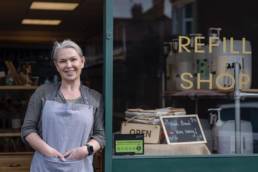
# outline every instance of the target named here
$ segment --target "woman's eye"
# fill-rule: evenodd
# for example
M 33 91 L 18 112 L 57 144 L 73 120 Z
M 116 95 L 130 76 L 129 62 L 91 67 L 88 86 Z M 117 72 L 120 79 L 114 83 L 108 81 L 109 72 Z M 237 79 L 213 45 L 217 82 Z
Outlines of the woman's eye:
M 66 61 L 65 60 L 61 60 L 61 61 L 58 62 L 60 63 L 66 63 Z

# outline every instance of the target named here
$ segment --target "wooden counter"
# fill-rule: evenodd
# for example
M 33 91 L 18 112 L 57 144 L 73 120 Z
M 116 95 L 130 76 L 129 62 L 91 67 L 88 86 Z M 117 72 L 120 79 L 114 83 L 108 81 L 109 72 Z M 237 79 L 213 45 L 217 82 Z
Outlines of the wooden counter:
M 31 152 L 23 152 L 25 153 L 20 152 L 17 152 L 13 153 L 0 153 L 0 172 L 29 172 L 31 162 L 33 153 Z M 103 172 L 103 154 L 102 152 L 98 152 L 94 157 L 94 168 L 96 172 Z
M 0 153 L 0 172 L 29 172 L 30 166 L 31 161 L 33 153 L 21 153 L 18 152 L 14 153 Z

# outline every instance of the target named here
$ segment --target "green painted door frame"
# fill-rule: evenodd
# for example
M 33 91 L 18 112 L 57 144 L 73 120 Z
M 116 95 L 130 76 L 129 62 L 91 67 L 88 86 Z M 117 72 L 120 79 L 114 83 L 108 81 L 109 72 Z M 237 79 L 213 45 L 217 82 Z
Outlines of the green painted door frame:
M 217 156 L 210 156 L 182 157 L 144 157 L 122 158 L 116 157 L 118 158 L 113 158 L 113 165 L 112 172 L 254 172 L 258 171 L 258 160 L 257 156 Z
M 106 142 L 104 168 L 105 172 L 174 172 L 254 172 L 258 171 L 258 155 L 246 156 L 242 155 L 226 156 L 219 155 L 205 156 L 188 156 L 180 157 L 176 156 L 166 157 L 147 157 L 141 156 L 131 157 L 133 156 L 126 157 L 112 156 L 112 121 L 113 91 L 113 0 L 104 0 L 104 27 L 103 38 L 104 44 L 103 48 L 104 54 L 104 90 L 105 112 L 105 124 Z
M 104 25 L 103 34 L 103 42 L 104 65 L 104 94 L 105 110 L 104 108 L 105 114 L 105 127 L 106 143 L 104 160 L 104 168 L 105 172 L 112 172 L 112 116 L 113 112 L 112 108 L 113 104 L 113 1 L 111 0 L 104 0 L 104 8 L 103 16 L 104 20 L 103 27 Z

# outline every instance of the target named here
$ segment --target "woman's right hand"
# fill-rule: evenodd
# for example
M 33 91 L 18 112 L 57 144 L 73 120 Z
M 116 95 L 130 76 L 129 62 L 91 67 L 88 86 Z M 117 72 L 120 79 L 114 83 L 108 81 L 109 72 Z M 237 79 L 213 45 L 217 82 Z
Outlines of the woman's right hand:
M 33 132 L 29 134 L 28 134 L 25 139 L 26 139 L 26 140 L 32 147 L 35 150 L 46 156 L 51 157 L 55 157 L 59 158 L 59 159 L 64 161 L 65 159 L 63 155 L 58 151 L 49 145 L 43 140 L 41 138 L 37 133 Z
M 43 154 L 46 156 L 51 157 L 55 157 L 61 159 L 59 160 L 65 161 L 64 155 L 55 149 L 49 146 L 49 147 L 45 153 Z

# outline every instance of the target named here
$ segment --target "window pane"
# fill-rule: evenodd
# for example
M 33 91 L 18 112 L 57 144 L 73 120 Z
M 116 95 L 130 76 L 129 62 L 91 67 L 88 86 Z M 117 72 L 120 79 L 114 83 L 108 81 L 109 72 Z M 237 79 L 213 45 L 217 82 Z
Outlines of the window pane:
M 251 3 L 244 4 L 233 1 L 225 2 L 221 0 L 214 2 L 212 7 L 208 1 L 186 1 L 180 0 L 174 1 L 162 0 L 150 1 L 146 0 L 138 1 L 118 1 L 114 2 L 114 99 L 114 133 L 131 134 L 143 133 L 144 137 L 145 148 L 144 155 L 172 155 L 235 154 L 252 154 L 257 152 L 257 131 L 256 127 L 258 122 L 256 116 L 257 98 L 255 98 L 257 90 L 249 90 L 257 87 L 256 60 L 255 59 L 257 42 L 256 25 L 255 19 L 257 15 Z M 236 106 L 234 94 L 237 78 L 236 72 L 239 74 L 239 86 L 242 91 L 254 92 L 252 99 L 248 98 L 241 98 L 240 106 Z M 235 108 L 240 110 L 240 116 L 237 112 Z M 115 139 L 124 139 L 120 136 Z M 126 140 L 133 135 L 127 136 Z M 236 69 L 239 64 L 239 70 Z
M 188 18 L 192 18 L 193 16 L 193 3 L 191 3 L 186 5 L 185 6 L 185 17 Z

